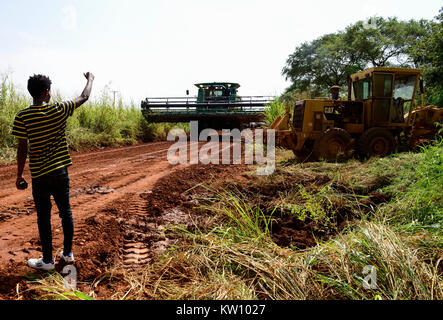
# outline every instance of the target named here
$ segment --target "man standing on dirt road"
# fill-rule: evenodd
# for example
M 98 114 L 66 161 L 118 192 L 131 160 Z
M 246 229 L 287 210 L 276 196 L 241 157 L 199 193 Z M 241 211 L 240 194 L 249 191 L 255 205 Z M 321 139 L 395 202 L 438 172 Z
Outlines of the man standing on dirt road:
M 56 267 L 53 258 L 51 220 L 51 194 L 59 210 L 64 234 L 64 249 L 60 257 L 67 263 L 74 263 L 72 248 L 74 225 L 69 199 L 70 183 L 67 167 L 71 166 L 72 162 L 69 152 L 65 132 L 68 118 L 73 115 L 74 110 L 82 105 L 88 100 L 91 93 L 94 75 L 89 72 L 84 74 L 87 80 L 87 84 L 82 94 L 76 100 L 50 104 L 51 94 L 51 80 L 43 75 L 33 75 L 28 82 L 28 90 L 33 99 L 33 105 L 17 113 L 12 130 L 12 135 L 18 138 L 17 164 L 18 168 L 16 184 L 17 189 L 22 190 L 27 189 L 28 185 L 23 176 L 24 168 L 28 153 L 28 140 L 29 144 L 30 169 L 32 180 L 32 192 L 37 213 L 37 220 L 43 256 L 39 259 L 30 259 L 27 264 L 34 269 L 43 270 L 52 270 Z

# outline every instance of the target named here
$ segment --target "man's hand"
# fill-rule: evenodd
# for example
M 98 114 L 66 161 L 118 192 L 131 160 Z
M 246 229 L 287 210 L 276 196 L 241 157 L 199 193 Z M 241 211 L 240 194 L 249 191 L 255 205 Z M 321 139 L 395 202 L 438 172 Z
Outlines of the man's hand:
M 88 73 L 84 73 L 85 78 L 89 81 L 94 81 L 95 77 L 91 72 L 86 72 Z
M 74 100 L 76 107 L 77 108 L 84 104 L 89 98 L 92 90 L 92 85 L 95 78 L 95 77 L 91 72 L 87 72 L 83 74 L 88 81 L 87 84 L 81 95 L 76 99 Z
M 28 184 L 25 179 L 21 176 L 22 177 L 17 177 L 16 184 L 17 189 L 20 190 L 26 190 L 28 188 Z

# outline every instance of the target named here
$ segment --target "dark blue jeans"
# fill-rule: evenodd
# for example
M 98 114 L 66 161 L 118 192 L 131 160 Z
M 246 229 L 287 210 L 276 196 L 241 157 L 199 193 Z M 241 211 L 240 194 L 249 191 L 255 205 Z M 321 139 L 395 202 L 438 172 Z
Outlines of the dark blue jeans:
M 67 168 L 62 168 L 38 178 L 32 180 L 32 191 L 37 213 L 38 228 L 39 232 L 43 255 L 43 259 L 46 264 L 53 260 L 52 250 L 51 210 L 52 206 L 50 197 L 52 195 L 59 210 L 59 215 L 62 221 L 62 225 L 64 234 L 64 254 L 66 255 L 72 252 L 72 246 L 74 230 L 74 226 L 71 208 L 69 199 L 70 185 L 70 180 Z

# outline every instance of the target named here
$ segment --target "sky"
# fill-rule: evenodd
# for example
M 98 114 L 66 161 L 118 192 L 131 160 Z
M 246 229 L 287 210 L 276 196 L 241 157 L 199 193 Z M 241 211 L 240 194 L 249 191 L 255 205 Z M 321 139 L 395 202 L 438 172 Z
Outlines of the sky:
M 196 96 L 195 83 L 220 81 L 241 83 L 240 95 L 279 95 L 289 86 L 281 72 L 288 57 L 298 45 L 326 34 L 343 30 L 349 25 L 376 15 L 386 17 L 397 16 L 400 20 L 419 19 L 433 19 L 443 5 L 442 0 L 424 0 L 420 2 L 408 0 L 372 0 L 367 2 L 343 0 L 327 1 L 265 0 L 128 0 L 124 1 L 110 0 L 0 0 L 0 74 L 9 74 L 15 84 L 25 92 L 28 77 L 34 74 L 44 74 L 49 76 L 53 83 L 53 91 L 58 90 L 67 100 L 80 94 L 85 84 L 83 73 L 89 71 L 95 74 L 96 78 L 93 91 L 93 98 L 99 96 L 105 88 L 118 92 L 125 102 L 132 101 L 138 105 L 145 97 L 184 97 L 187 89 Z

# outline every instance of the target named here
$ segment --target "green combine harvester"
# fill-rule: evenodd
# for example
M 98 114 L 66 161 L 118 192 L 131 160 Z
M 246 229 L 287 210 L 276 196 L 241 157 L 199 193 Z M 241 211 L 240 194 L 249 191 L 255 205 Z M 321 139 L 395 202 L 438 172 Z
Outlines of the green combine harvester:
M 223 129 L 231 129 L 236 128 L 241 129 L 253 123 L 259 123 L 264 121 L 264 113 L 267 105 L 273 101 L 275 97 L 257 96 L 242 97 L 238 96 L 238 90 L 241 86 L 237 83 L 213 82 L 215 83 L 200 83 L 195 85 L 198 89 L 198 97 L 189 97 L 189 91 L 187 91 L 188 97 L 172 98 L 148 98 L 143 101 L 141 105 L 143 114 L 149 123 L 177 123 L 194 121 L 198 121 L 200 131 L 206 128 L 210 128 L 218 130 Z

